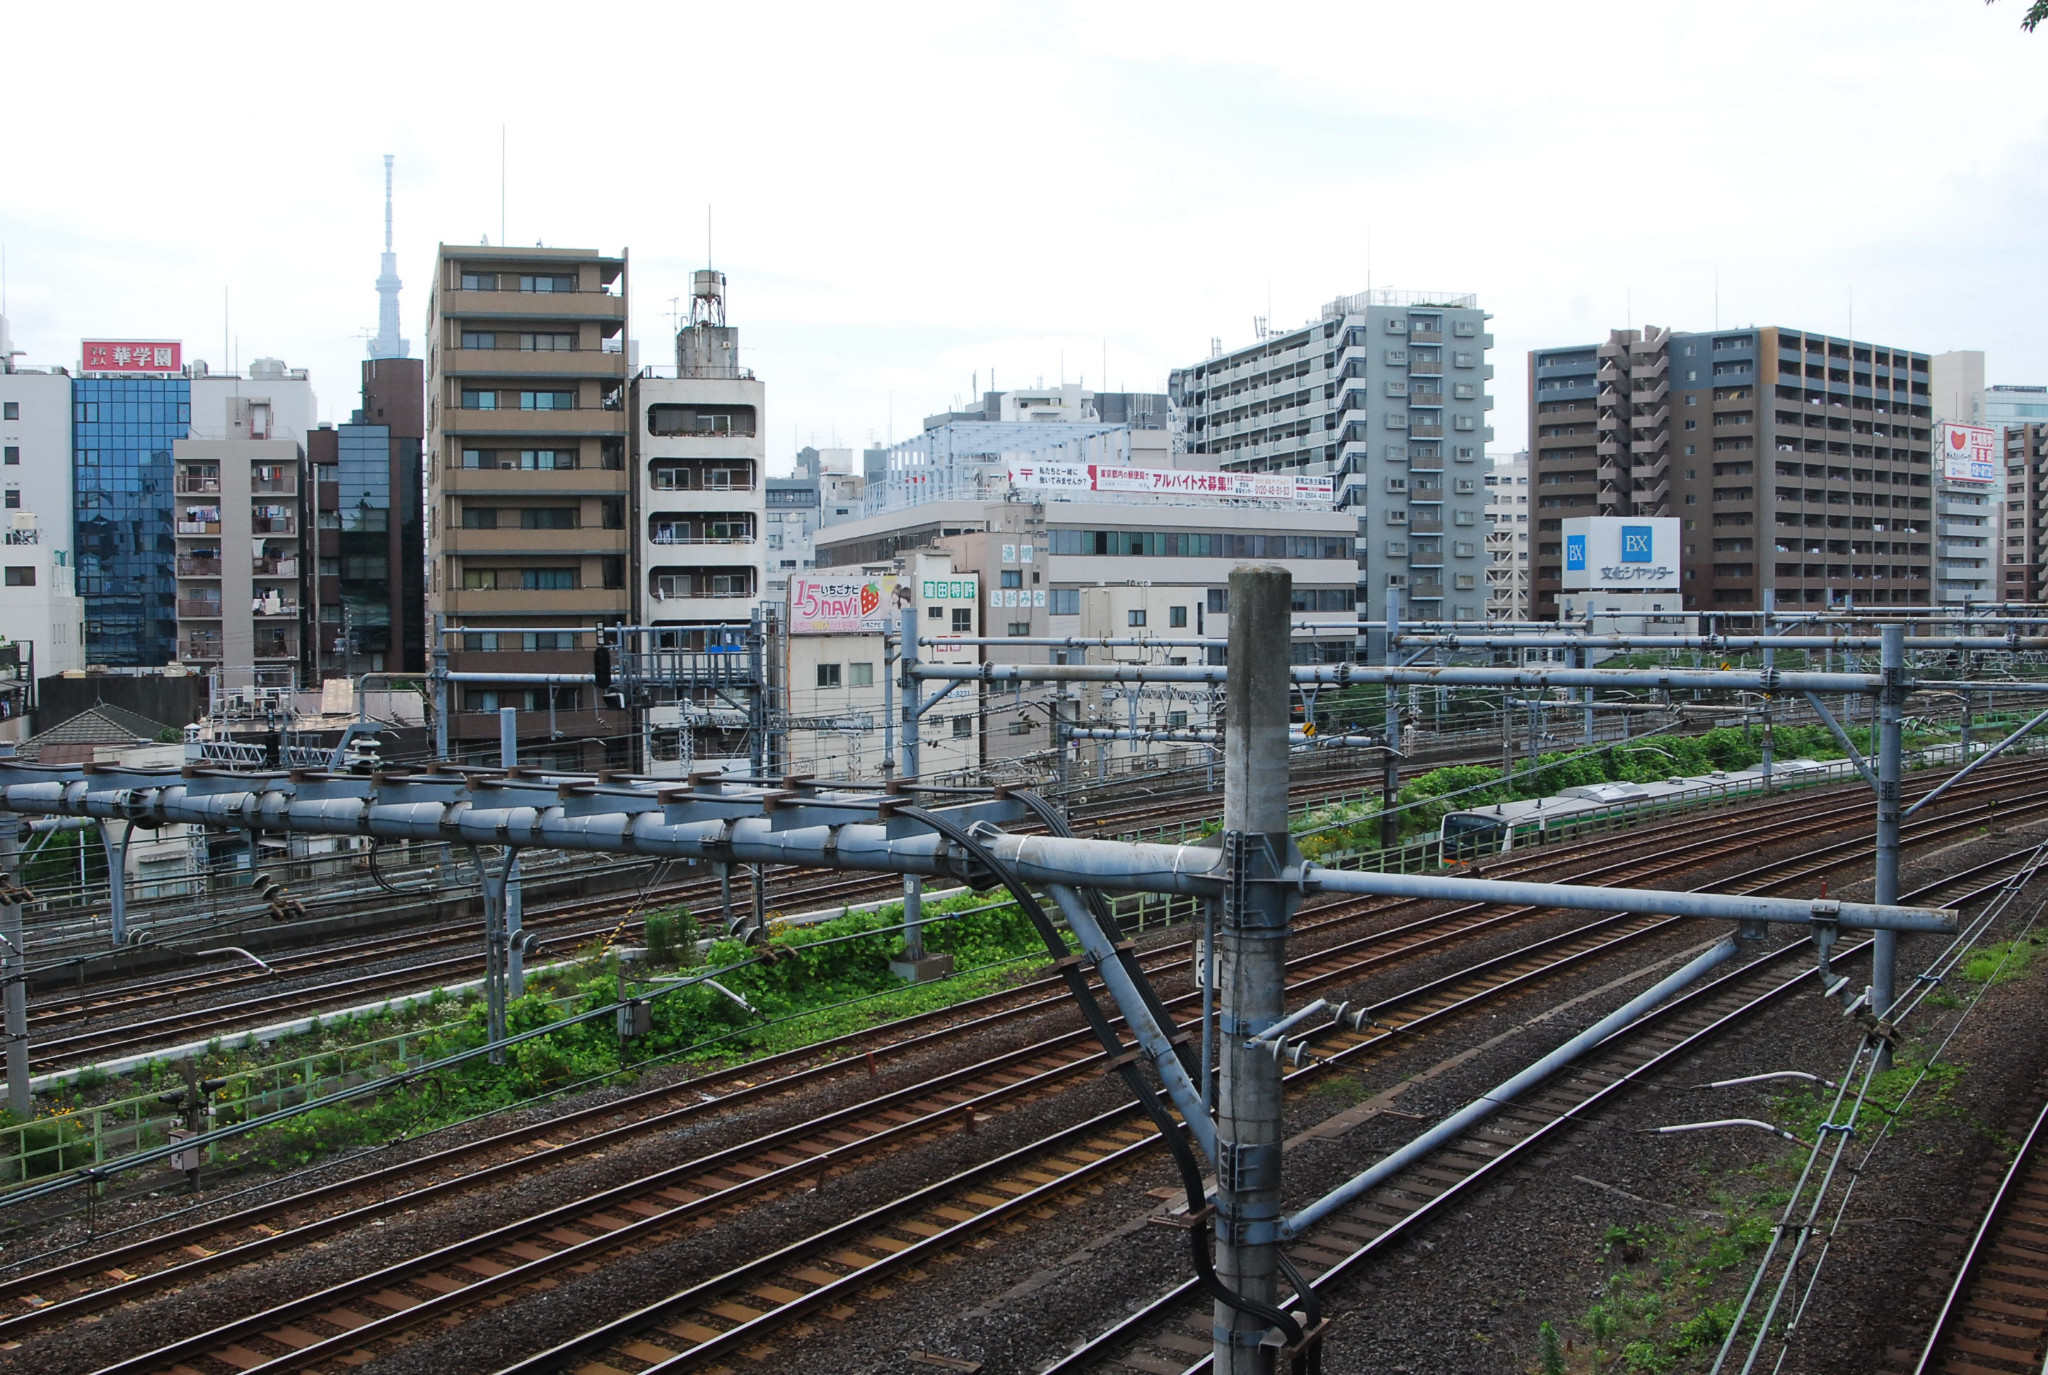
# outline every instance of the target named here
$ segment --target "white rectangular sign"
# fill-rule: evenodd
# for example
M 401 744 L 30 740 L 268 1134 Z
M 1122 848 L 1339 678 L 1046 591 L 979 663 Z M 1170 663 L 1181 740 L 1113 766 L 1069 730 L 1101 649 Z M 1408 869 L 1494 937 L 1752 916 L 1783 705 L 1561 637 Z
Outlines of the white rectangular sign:
M 1991 428 L 1944 422 L 1939 426 L 1942 475 L 1945 480 L 1988 483 L 1997 482 L 2000 461 L 1998 431 Z
M 801 635 L 881 633 L 888 628 L 898 609 L 897 588 L 900 580 L 894 575 L 827 572 L 794 575 L 789 580 L 788 632 Z
M 1678 518 L 1576 517 L 1563 520 L 1564 551 L 1563 586 L 1570 590 L 1610 589 L 1677 590 L 1681 582 Z
M 1247 473 L 1120 467 L 1104 465 L 1015 461 L 1008 465 L 1009 480 L 1015 488 L 1043 490 L 1117 492 L 1203 496 L 1218 499 L 1276 500 L 1327 506 L 1333 500 L 1333 478 L 1264 473 Z

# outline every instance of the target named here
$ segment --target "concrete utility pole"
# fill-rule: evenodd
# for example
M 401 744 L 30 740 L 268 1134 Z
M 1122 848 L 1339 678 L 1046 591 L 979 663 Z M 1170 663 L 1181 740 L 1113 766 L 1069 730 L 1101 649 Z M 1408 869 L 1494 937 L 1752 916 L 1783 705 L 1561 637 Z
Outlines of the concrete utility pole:
M 523 893 L 518 850 L 508 851 L 503 880 L 501 920 L 504 943 L 502 974 L 506 987 L 500 998 L 515 1000 L 524 995 L 523 953 Z M 499 718 L 501 765 L 508 773 L 517 765 L 517 708 L 502 707 Z M 551 695 L 555 691 L 552 686 L 542 689 Z
M 1774 746 L 1771 695 L 1767 693 L 1762 698 L 1761 770 L 1765 792 L 1771 792 L 1773 785 L 1774 759 Z M 1762 592 L 1763 633 L 1767 638 L 1773 634 L 1775 615 L 1775 589 L 1766 587 Z M 1762 667 L 1768 672 L 1775 670 L 1775 649 L 1767 645 L 1762 651 Z
M 1880 672 L 1883 682 L 1877 698 L 1877 795 L 1875 889 L 1872 900 L 1880 904 L 1896 903 L 1899 891 L 1904 687 L 1904 625 L 1888 624 L 1881 628 L 1882 642 Z M 1896 992 L 1897 932 L 1874 932 L 1871 1001 L 1873 1014 L 1881 1021 L 1890 1017 Z M 1891 1058 L 1889 1046 L 1879 1046 L 1879 1069 L 1889 1068 Z
M 20 893 L 18 823 L 11 821 L 0 827 L 0 979 L 4 979 L 4 1030 L 9 1109 L 18 1121 L 26 1122 L 31 1116 L 29 1045 L 27 1025 L 27 965 Z
M 1291 575 L 1280 567 L 1250 566 L 1232 571 L 1226 726 L 1224 844 L 1226 887 L 1217 946 L 1222 1003 L 1219 1024 L 1221 1077 L 1217 1123 L 1216 1270 L 1223 1283 L 1248 1300 L 1272 1307 L 1277 1298 L 1283 1106 L 1280 1067 L 1272 1045 L 1249 1040 L 1281 1019 L 1284 1008 L 1286 942 L 1295 899 L 1275 878 L 1294 857 L 1288 822 L 1290 680 L 1288 662 Z M 1267 1375 L 1273 1352 L 1261 1349 L 1268 1325 L 1218 1300 L 1213 1317 L 1214 1375 Z
M 1400 749 L 1400 717 L 1398 691 L 1391 683 L 1384 687 L 1383 729 L 1386 742 L 1383 752 L 1383 775 L 1380 843 L 1383 852 L 1395 849 L 1399 841 L 1400 818 L 1395 809 L 1398 805 Z M 1400 590 L 1390 585 L 1386 593 L 1385 663 L 1390 667 L 1399 666 Z M 1238 633 L 1237 618 L 1233 614 L 1231 634 L 1234 649 Z M 1282 645 L 1281 659 L 1286 660 L 1288 646 Z

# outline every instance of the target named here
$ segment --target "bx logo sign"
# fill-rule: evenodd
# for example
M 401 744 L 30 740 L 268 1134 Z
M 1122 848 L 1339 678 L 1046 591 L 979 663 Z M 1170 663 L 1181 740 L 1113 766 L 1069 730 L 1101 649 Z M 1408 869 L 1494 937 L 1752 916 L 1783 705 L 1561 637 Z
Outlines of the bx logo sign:
M 1625 525 L 1620 528 L 1620 558 L 1623 563 L 1648 563 L 1653 561 L 1653 532 L 1651 526 Z
M 1587 566 L 1587 538 L 1583 535 L 1571 535 L 1566 537 L 1565 547 L 1566 569 L 1574 571 L 1584 571 Z

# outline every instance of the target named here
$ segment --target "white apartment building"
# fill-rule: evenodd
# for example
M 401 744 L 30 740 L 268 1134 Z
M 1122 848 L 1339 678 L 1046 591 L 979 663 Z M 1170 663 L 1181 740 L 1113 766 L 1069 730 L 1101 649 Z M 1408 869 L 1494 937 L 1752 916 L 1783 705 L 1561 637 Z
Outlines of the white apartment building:
M 295 687 L 302 650 L 301 606 L 305 451 L 299 440 L 276 435 L 269 402 L 239 398 L 229 403 L 231 430 L 225 437 L 175 441 L 173 451 L 179 659 L 186 666 L 215 676 L 218 688 Z
M 765 385 L 737 363 L 738 329 L 724 324 L 724 274 L 696 271 L 691 323 L 678 332 L 676 375 L 664 377 L 651 368 L 640 371 L 631 383 L 636 480 L 637 609 L 642 624 L 677 627 L 674 647 L 703 648 L 707 626 L 744 624 L 764 592 L 765 462 Z
M 1184 446 L 1228 471 L 1295 472 L 1336 478 L 1336 506 L 1356 519 L 1358 601 L 1376 615 L 1389 587 L 1399 590 L 1409 614 L 1418 619 L 1482 620 L 1488 599 L 1483 446 L 1492 439 L 1488 318 L 1472 295 L 1381 290 L 1336 298 L 1307 324 L 1290 330 L 1266 330 L 1249 346 L 1225 352 L 1218 342 L 1210 359 L 1173 371 L 1168 384 Z
M 71 378 L 62 368 L 18 366 L 5 319 L 0 316 L 0 489 L 4 489 L 4 509 L 0 509 L 0 540 L 4 540 L 4 581 L 0 581 L 0 639 L 23 646 L 24 673 L 31 659 L 37 677 L 85 667 L 84 605 L 76 593 L 74 549 Z M 0 738 L 15 738 L 24 718 L 17 715 L 0 728 Z
M 1940 603 L 1959 604 L 1998 600 L 2002 595 L 1998 562 L 1998 537 L 2003 525 L 2003 491 L 2000 484 L 1949 480 L 1941 475 L 1938 463 L 1935 473 L 1935 600 Z M 1934 354 L 1930 359 L 1930 390 L 1934 420 L 1974 425 L 1988 424 L 1984 353 L 1976 349 Z
M 1484 480 L 1488 491 L 1487 518 L 1487 546 L 1489 555 L 1487 617 L 1491 620 L 1529 620 L 1531 611 L 1529 461 L 1527 450 L 1508 455 L 1488 455 L 1490 470 Z

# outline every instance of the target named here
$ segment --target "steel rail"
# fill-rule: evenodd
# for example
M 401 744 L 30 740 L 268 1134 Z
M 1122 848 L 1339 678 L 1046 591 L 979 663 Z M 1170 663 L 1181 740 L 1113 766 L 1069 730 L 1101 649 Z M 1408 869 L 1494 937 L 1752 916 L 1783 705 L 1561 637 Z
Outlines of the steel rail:
M 1575 965 L 1583 960 L 1604 952 L 1622 941 L 1631 941 L 1652 930 L 1660 930 L 1675 923 L 1676 919 L 1668 919 L 1643 930 L 1623 937 L 1618 941 L 1610 940 L 1586 949 L 1568 953 L 1564 957 L 1528 974 L 1486 987 L 1478 997 L 1492 998 L 1521 985 L 1529 978 Z M 556 1253 L 544 1262 L 546 1268 L 555 1268 L 581 1258 L 587 1251 L 599 1250 L 628 1238 L 633 1233 L 629 1230 L 593 1238 L 568 1252 Z M 333 1354 L 337 1346 L 341 1349 L 350 1349 L 359 1344 L 367 1333 L 351 1332 L 314 1347 L 306 1348 L 304 1354 L 310 1360 L 318 1354 Z M 1517 953 L 1519 958 L 1527 959 L 1531 951 L 1547 947 L 1552 948 L 1582 939 L 1590 928 L 1582 928 L 1577 931 L 1562 934 Z M 1001 1058 L 1012 1059 L 1027 1055 L 1035 1055 L 1053 1052 L 1062 1044 L 1070 1044 L 1086 1037 L 1087 1032 L 1076 1032 L 1052 1042 L 1029 1048 L 1015 1056 Z M 434 1307 L 434 1300 L 424 1305 L 414 1305 L 401 1310 L 394 1318 L 402 1326 L 410 1326 L 429 1315 L 426 1309 Z M 966 1105 L 955 1105 L 939 1110 L 920 1122 L 903 1124 L 902 1130 L 928 1130 L 933 1122 L 945 1120 Z M 793 1138 L 805 1132 L 818 1130 L 832 1120 L 828 1118 L 803 1124 L 767 1139 L 767 1146 L 772 1146 L 785 1137 Z M 1045 1077 L 1064 1077 L 1101 1058 L 1099 1053 L 1051 1072 Z M 891 1101 L 929 1094 L 935 1086 L 927 1084 L 903 1090 L 884 1101 Z M 1484 971 L 1490 972 L 1503 963 L 1499 958 L 1487 961 L 1462 973 L 1468 981 Z M 1445 981 L 1439 980 L 1404 995 L 1399 1001 L 1410 1001 L 1428 996 Z M 818 1157 L 788 1167 L 789 1172 L 800 1175 L 807 1175 L 820 1168 Z M 978 1073 L 987 1073 L 988 1065 L 967 1068 L 947 1077 L 942 1083 L 966 1079 Z M 651 1185 L 646 1181 L 639 1181 L 634 1184 L 620 1186 L 599 1199 L 616 1194 L 623 1196 L 627 1193 L 636 1190 L 643 1192 Z M 715 1200 L 702 1205 L 706 1208 L 728 1204 L 741 1189 L 737 1188 L 715 1196 Z M 646 1225 L 678 1221 L 683 1214 L 670 1210 L 658 1217 L 643 1220 Z M 737 1157 L 764 1148 L 761 1142 L 751 1142 L 727 1152 Z M 860 1115 L 873 1112 L 877 1105 L 870 1103 L 846 1110 L 837 1116 Z M 1428 1013 L 1408 1025 L 1417 1025 L 1424 1021 L 1432 1021 L 1457 1009 L 1455 1007 Z M 470 1285 L 456 1292 L 466 1301 L 483 1296 L 476 1285 Z M 392 1278 L 392 1272 L 381 1272 L 361 1282 L 367 1284 L 381 1284 Z M 337 1289 L 331 1289 L 311 1298 L 324 1302 L 333 1302 L 340 1296 Z M 282 1369 L 300 1363 L 293 1357 L 286 1357 L 270 1364 L 272 1368 Z M 710 1160 L 695 1162 L 679 1169 L 697 1168 L 702 1169 L 714 1167 L 719 1156 Z M 537 1272 L 533 1267 L 516 1267 L 520 1279 L 531 1280 Z M 1317 962 L 1328 963 L 1328 951 L 1318 956 L 1307 956 L 1297 963 Z M 870 1147 L 877 1138 L 869 1138 L 862 1142 L 848 1144 L 847 1151 Z M 758 1180 L 739 1187 L 747 1189 L 766 1187 L 766 1183 Z M 405 1264 L 417 1270 L 426 1262 L 416 1258 Z M 391 1203 L 416 1201 L 418 1194 L 391 1201 Z M 784 1172 L 779 1171 L 766 1179 L 769 1184 L 780 1178 Z M 280 1320 L 280 1315 L 275 1310 L 268 1316 L 272 1322 Z M 580 1205 L 587 1211 L 593 1200 L 583 1200 Z M 788 1081 L 779 1081 L 772 1086 L 779 1091 Z M 106 1260 L 102 1256 L 89 1263 L 104 1265 Z M 1030 1085 L 1016 1085 L 1016 1091 L 1028 1091 Z M 121 1288 L 113 1292 L 118 1296 L 132 1291 Z M 643 1222 L 630 1224 L 633 1229 L 643 1228 Z M 449 1295 L 448 1303 L 455 1303 L 457 1295 Z M 180 1267 L 179 1274 L 190 1273 L 186 1267 Z M 534 1224 L 529 1220 L 524 1226 L 529 1231 Z M 223 1334 L 217 1331 L 214 1339 L 219 1340 Z M 1467 998 L 1460 1006 L 1471 1003 L 1472 999 Z M 986 1099 L 976 1099 L 975 1104 L 984 1103 Z M 1004 1095 L 992 1094 L 985 1097 L 990 1098 Z M 112 1368 L 127 1369 L 126 1365 Z M 1174 1000 L 1183 1003 L 1186 998 Z
M 1790 993 L 1817 973 L 1810 968 L 1798 972 L 1749 1003 L 1731 1011 L 1610 1082 L 1578 1106 L 1557 1117 L 1440 1192 L 1428 1194 L 1420 1206 L 1361 1245 L 1350 1247 L 1340 1260 L 1313 1278 L 1313 1287 L 1322 1288 L 1421 1221 L 1445 1207 L 1558 1130 L 1642 1078 L 1695 1049 L 1703 1041 Z M 1183 1282 L 1043 1369 L 1039 1375 L 1076 1375 L 1109 1358 L 1109 1353 L 1197 1297 L 1193 1283 Z M 1654 1010 L 1603 1043 L 1611 1046 L 1649 1030 L 1694 1004 L 1708 1001 L 1771 964 L 1795 958 L 1811 947 L 1805 943 L 1795 943 L 1767 953 L 1710 984 L 1695 989 Z M 1980 864 L 1925 886 L 1908 896 L 1919 899 L 1955 886 L 1956 881 L 2032 853 L 2031 848 Z M 2003 886 L 1994 882 L 1955 899 L 1955 907 L 1964 906 Z M 1871 942 L 1861 941 L 1837 950 L 1835 960 L 1848 960 L 1868 950 Z M 1206 1355 L 1180 1374 L 1197 1375 L 1211 1366 Z

